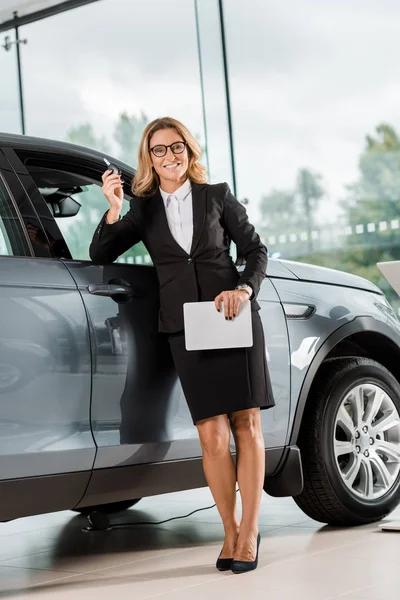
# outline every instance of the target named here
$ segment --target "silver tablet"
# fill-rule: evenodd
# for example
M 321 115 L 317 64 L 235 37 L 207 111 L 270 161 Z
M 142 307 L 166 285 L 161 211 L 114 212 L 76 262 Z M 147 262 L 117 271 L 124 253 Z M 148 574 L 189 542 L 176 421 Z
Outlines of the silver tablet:
M 249 300 L 240 305 L 238 316 L 231 320 L 226 320 L 223 311 L 223 303 L 221 303 L 221 313 L 216 310 L 214 302 L 208 301 L 206 302 L 193 302 L 184 304 L 184 316 L 185 340 L 186 350 L 204 350 L 249 347 L 253 346 L 253 341 L 251 311 L 251 304 Z
M 400 297 L 400 261 L 389 261 L 387 262 L 381 262 L 376 264 L 378 268 L 396 292 Z

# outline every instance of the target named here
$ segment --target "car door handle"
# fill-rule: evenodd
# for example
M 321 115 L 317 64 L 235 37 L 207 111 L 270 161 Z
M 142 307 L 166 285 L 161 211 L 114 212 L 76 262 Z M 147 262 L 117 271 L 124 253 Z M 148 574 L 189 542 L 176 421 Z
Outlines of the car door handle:
M 90 284 L 87 289 L 91 294 L 99 296 L 112 297 L 118 295 L 128 296 L 132 296 L 133 292 L 131 287 L 127 285 L 111 284 Z

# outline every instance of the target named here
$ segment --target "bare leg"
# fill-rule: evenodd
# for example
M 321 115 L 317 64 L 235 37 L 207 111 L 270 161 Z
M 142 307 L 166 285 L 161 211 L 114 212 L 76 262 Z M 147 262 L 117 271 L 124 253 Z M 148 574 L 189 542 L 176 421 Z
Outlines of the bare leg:
M 265 474 L 265 446 L 261 426 L 260 409 L 256 408 L 232 413 L 230 417 L 232 429 L 235 439 L 237 451 L 237 476 L 242 502 L 242 517 L 236 551 L 234 557 L 237 561 L 253 561 L 256 555 L 259 511 Z
M 230 437 L 230 427 L 227 414 L 196 422 L 198 430 L 203 453 L 203 466 L 206 478 L 223 523 L 225 534 L 225 541 L 220 558 L 233 558 L 236 547 L 239 525 L 236 506 L 236 472 L 229 445 Z

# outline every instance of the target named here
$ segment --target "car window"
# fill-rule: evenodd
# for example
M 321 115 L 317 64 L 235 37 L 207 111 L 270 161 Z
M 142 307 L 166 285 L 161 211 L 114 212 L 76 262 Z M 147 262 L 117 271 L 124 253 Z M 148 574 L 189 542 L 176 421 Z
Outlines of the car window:
M 68 247 L 72 258 L 78 260 L 90 260 L 89 253 L 89 247 L 95 230 L 100 220 L 110 206 L 102 191 L 100 182 L 91 178 L 91 173 L 83 167 L 80 171 L 75 173 L 64 168 L 56 168 L 55 164 L 40 162 L 36 160 L 25 162 L 26 167 L 30 173 L 54 217 Z M 151 259 L 143 244 L 139 243 L 120 257 L 117 262 L 137 264 L 151 264 Z M 129 209 L 129 199 L 126 195 L 122 213 L 122 217 Z
M 54 216 L 67 244 L 73 259 L 85 260 L 89 260 L 89 248 L 95 229 L 103 215 L 109 208 L 109 204 L 102 191 L 100 186 L 96 184 L 91 184 L 86 186 L 80 191 L 70 196 L 81 205 L 78 212 L 75 216 L 67 217 L 62 217 Z M 149 265 L 151 261 L 149 254 L 144 246 L 141 242 L 129 250 L 116 260 L 116 262 L 138 264 L 144 263 Z M 129 209 L 129 199 L 126 199 L 121 213 L 122 217 Z
M 0 256 L 30 256 L 31 254 L 21 225 L 16 211 L 14 207 L 6 186 L 0 175 Z

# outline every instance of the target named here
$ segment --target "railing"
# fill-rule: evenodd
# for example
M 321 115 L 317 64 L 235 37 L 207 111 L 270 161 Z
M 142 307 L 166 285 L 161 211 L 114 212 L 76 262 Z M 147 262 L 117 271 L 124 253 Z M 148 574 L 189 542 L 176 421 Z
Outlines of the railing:
M 309 232 L 304 231 L 283 233 L 262 236 L 262 240 L 268 248 L 270 255 L 279 254 L 286 257 L 295 255 L 310 254 L 314 252 L 329 251 L 337 249 L 345 249 L 368 247 L 387 247 L 400 244 L 400 236 L 396 236 L 395 242 L 392 234 L 397 232 L 400 228 L 400 217 L 386 221 L 381 221 L 377 223 L 357 224 L 353 226 L 345 225 L 332 225 L 328 228 L 316 228 Z M 379 235 L 371 239 L 374 233 Z

